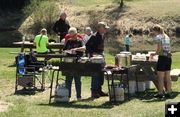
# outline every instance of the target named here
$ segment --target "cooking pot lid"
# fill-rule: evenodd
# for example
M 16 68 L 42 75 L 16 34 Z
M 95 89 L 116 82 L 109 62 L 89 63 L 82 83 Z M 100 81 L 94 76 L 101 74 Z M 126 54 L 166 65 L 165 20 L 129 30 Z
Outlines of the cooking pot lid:
M 121 54 L 131 54 L 131 52 L 123 51 L 121 52 L 119 53 Z

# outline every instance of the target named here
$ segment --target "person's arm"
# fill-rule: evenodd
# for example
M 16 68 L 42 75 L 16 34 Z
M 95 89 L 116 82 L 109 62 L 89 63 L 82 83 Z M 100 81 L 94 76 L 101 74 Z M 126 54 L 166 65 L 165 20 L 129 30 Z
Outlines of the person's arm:
M 84 52 L 86 50 L 86 46 L 81 46 L 83 47 L 76 48 L 70 49 L 74 51 L 79 51 Z
M 161 50 L 161 46 L 162 46 L 159 42 L 157 45 L 157 49 L 155 54 L 158 55 L 159 54 Z
M 86 49 L 86 47 L 83 40 L 80 41 L 81 44 L 80 45 L 81 47 L 70 49 L 74 51 L 79 51 L 84 52 Z
M 67 27 L 68 31 L 70 29 L 70 25 L 68 20 L 66 20 Z
M 67 50 L 70 43 L 70 41 L 68 39 L 66 43 L 65 41 L 65 45 L 63 49 L 63 50 Z
M 47 36 L 47 40 L 46 45 L 48 48 L 49 44 L 49 40 Z
M 33 45 L 36 46 L 37 40 L 37 35 L 34 40 L 34 41 Z
M 53 27 L 53 31 L 57 34 L 58 34 L 58 28 L 57 30 L 58 26 L 58 21 L 56 21 Z
M 162 45 L 161 42 L 161 37 L 156 37 L 157 44 L 157 48 L 155 53 L 150 55 L 154 56 L 157 55 L 160 53 Z
M 86 50 L 89 52 L 92 50 L 94 43 L 95 36 L 91 36 L 91 37 L 88 41 L 85 46 L 86 46 Z

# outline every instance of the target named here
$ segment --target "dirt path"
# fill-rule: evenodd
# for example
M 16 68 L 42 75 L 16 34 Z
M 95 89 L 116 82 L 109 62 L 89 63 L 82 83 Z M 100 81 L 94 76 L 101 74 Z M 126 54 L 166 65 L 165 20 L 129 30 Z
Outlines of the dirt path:
M 0 112 L 5 112 L 9 110 L 7 109 L 11 106 L 13 106 L 13 104 L 11 103 L 6 102 L 2 101 L 0 101 Z

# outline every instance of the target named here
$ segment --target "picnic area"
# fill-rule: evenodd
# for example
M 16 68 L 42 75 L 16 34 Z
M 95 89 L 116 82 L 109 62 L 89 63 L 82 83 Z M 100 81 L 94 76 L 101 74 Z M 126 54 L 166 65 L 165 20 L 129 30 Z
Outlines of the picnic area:
M 75 1 L 71 0 L 26 0 L 17 2 L 1 0 L 0 6 L 0 42 L 0 117 L 92 117 L 162 117 L 173 113 L 167 110 L 166 104 L 171 102 L 176 103 L 180 103 L 180 40 L 180 16 L 179 12 L 180 4 L 180 0 L 83 0 L 79 0 Z M 175 115 L 178 111 L 174 111 Z

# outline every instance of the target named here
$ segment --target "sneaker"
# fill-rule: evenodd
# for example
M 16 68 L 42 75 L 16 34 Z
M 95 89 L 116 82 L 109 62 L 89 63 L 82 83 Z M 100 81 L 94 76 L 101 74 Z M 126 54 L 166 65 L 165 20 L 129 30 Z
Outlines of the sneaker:
M 172 98 L 173 94 L 172 92 L 167 92 L 166 94 L 165 92 L 165 97 L 168 98 Z
M 103 97 L 104 96 L 108 96 L 108 94 L 103 92 L 104 91 L 101 91 L 100 90 L 99 95 Z
M 92 93 L 91 97 L 94 98 L 99 98 L 101 96 L 97 93 Z
M 82 98 L 77 98 L 77 101 L 82 101 Z
M 156 98 L 163 98 L 164 96 L 164 94 L 162 93 L 158 93 L 153 96 Z

